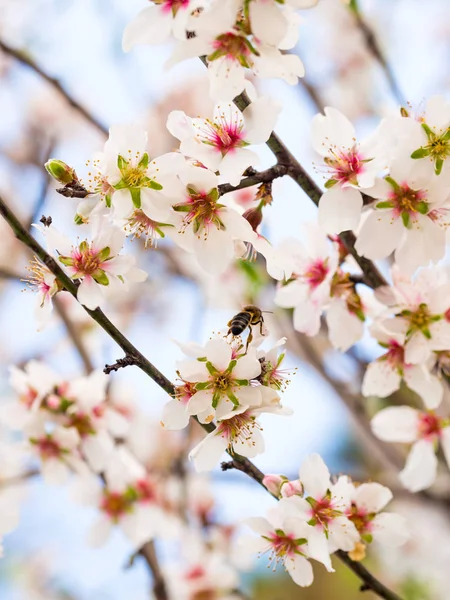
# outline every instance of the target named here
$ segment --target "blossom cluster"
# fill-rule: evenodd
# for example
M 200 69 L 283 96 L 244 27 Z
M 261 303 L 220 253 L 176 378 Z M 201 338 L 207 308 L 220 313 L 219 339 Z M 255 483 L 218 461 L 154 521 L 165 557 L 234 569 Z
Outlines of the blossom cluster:
M 270 564 L 282 563 L 296 584 L 303 587 L 311 585 L 313 581 L 313 570 L 309 560 L 313 559 L 323 564 L 328 571 L 333 572 L 331 555 L 338 550 L 346 551 L 353 560 L 361 560 L 365 555 L 365 546 L 374 540 L 383 545 L 397 547 L 406 542 L 408 538 L 406 519 L 400 515 L 383 511 L 392 498 L 392 493 L 388 488 L 377 483 L 354 484 L 347 476 L 341 476 L 333 483 L 328 469 L 319 454 L 311 454 L 304 461 L 299 470 L 299 480 L 291 481 L 281 475 L 267 475 L 263 481 L 268 490 L 279 499 L 278 506 L 270 510 L 268 518 L 254 517 L 247 520 L 248 525 L 258 537 L 250 536 L 240 539 L 241 546 L 248 552 L 268 553 Z
M 189 455 L 198 471 L 212 470 L 226 449 L 251 459 L 264 451 L 264 441 L 258 417 L 265 413 L 288 415 L 293 411 L 281 405 L 279 391 L 285 386 L 288 373 L 280 368 L 285 354 L 277 352 L 285 340 L 281 340 L 275 347 L 268 351 L 258 349 L 252 344 L 247 350 L 238 338 L 226 339 L 218 337 L 208 341 L 204 347 L 194 343 L 183 344 L 182 348 L 189 358 L 178 362 L 177 371 L 181 384 L 176 387 L 176 396 L 166 405 L 162 418 L 162 425 L 167 429 L 180 429 L 187 426 L 190 417 L 195 416 L 201 424 L 215 424 L 215 428 L 191 451 Z

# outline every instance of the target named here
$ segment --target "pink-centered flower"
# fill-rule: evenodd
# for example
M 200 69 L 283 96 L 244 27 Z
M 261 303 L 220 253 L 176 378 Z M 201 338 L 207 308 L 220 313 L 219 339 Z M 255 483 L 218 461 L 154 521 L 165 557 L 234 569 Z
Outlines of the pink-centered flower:
M 384 409 L 378 412 L 372 420 L 371 424 L 374 434 L 383 441 L 412 444 L 404 469 L 400 472 L 400 480 L 405 488 L 412 492 L 417 492 L 431 486 L 436 478 L 438 463 L 436 452 L 439 444 L 441 445 L 447 464 L 450 465 L 450 425 L 447 419 L 443 419 L 431 411 L 425 412 L 416 410 L 408 406 L 397 406 Z
M 99 217 L 92 220 L 92 239 L 89 243 L 87 239 L 76 246 L 72 246 L 69 239 L 62 235 L 51 227 L 42 230 L 47 239 L 49 246 L 58 252 L 58 261 L 62 263 L 72 279 L 80 281 L 77 293 L 78 300 L 88 308 L 95 309 L 102 303 L 105 295 L 128 291 L 130 282 L 143 282 L 148 276 L 145 272 L 135 267 L 135 257 L 128 255 L 119 255 L 123 245 L 125 237 L 124 233 L 116 227 L 112 226 L 106 217 Z
M 53 308 L 52 299 L 61 289 L 61 284 L 54 274 L 36 258 L 30 264 L 28 270 L 30 274 L 27 279 L 27 281 L 31 288 L 37 291 L 37 300 L 35 310 L 35 317 L 37 321 L 39 331 L 43 329 L 48 322 Z
M 192 31 L 191 26 L 195 21 L 193 15 L 196 9 L 203 6 L 204 2 L 196 0 L 153 0 L 150 6 L 144 9 L 129 23 L 125 29 L 122 42 L 124 51 L 127 52 L 132 49 L 135 45 L 146 44 L 154 45 L 166 42 L 172 34 L 175 38 L 182 40 L 186 38 L 186 30 Z
M 444 256 L 446 243 L 446 228 L 450 222 L 450 204 L 448 198 L 449 185 L 443 178 L 433 175 L 429 177 L 418 177 L 413 173 L 409 176 L 407 165 L 400 161 L 390 167 L 390 175 L 384 179 L 378 180 L 373 188 L 365 190 L 367 194 L 377 199 L 360 229 L 355 247 L 360 254 L 374 260 L 385 258 L 395 251 L 395 261 L 405 273 L 412 274 L 418 267 L 428 265 L 430 261 L 436 263 Z
M 376 176 L 381 168 L 380 161 L 375 156 L 376 148 L 373 140 L 357 143 L 354 127 L 346 117 L 336 109 L 327 107 L 324 115 L 319 114 L 314 117 L 312 125 L 312 140 L 315 151 L 323 157 L 327 174 L 325 186 L 327 190 L 322 196 L 319 203 L 319 223 L 328 234 L 336 234 L 342 231 L 355 229 L 359 224 L 363 202 L 360 190 L 373 186 Z
M 268 519 L 260 517 L 254 517 L 246 520 L 246 523 L 259 537 L 251 536 L 243 537 L 240 541 L 240 546 L 244 552 L 256 553 L 260 555 L 268 554 L 269 565 L 276 569 L 277 565 L 281 563 L 297 585 L 304 587 L 311 585 L 313 581 L 313 570 L 308 558 L 310 557 L 309 548 L 309 537 L 312 530 L 303 520 L 285 515 L 282 509 L 278 508 L 271 512 Z
M 428 409 L 436 409 L 443 399 L 443 387 L 439 378 L 429 372 L 435 361 L 431 359 L 431 365 L 426 363 L 418 364 L 407 363 L 405 359 L 405 334 L 386 331 L 380 324 L 376 323 L 370 327 L 371 334 L 387 352 L 368 365 L 362 384 L 362 392 L 364 396 L 370 396 L 387 397 L 399 389 L 402 379 L 408 387 L 420 395 Z
M 167 125 L 169 132 L 181 141 L 180 150 L 184 155 L 196 159 L 212 171 L 219 171 L 223 181 L 237 186 L 244 172 L 249 166 L 253 166 L 259 163 L 258 155 L 246 147 L 253 144 L 261 144 L 267 141 L 275 125 L 280 109 L 280 105 L 269 98 L 261 97 L 254 101 L 242 113 L 233 103 L 223 103 L 215 106 L 213 119 L 191 118 L 181 111 L 173 111 L 168 118 Z
M 179 174 L 184 186 L 184 199 L 173 205 L 173 214 L 171 221 L 176 227 L 167 230 L 167 235 L 176 243 L 189 252 L 194 253 L 201 267 L 208 272 L 217 274 L 223 272 L 235 257 L 235 241 L 246 241 L 251 242 L 257 237 L 250 224 L 236 211 L 225 204 L 226 200 L 223 196 L 219 202 L 218 179 L 214 172 L 204 168 L 196 167 L 187 167 Z

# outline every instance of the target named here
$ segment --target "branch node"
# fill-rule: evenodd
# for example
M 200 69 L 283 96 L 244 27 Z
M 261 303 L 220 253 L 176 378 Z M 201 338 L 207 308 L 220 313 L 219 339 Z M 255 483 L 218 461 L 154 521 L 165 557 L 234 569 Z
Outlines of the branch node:
M 140 361 L 138 357 L 134 355 L 128 354 L 125 357 L 117 359 L 116 363 L 109 365 L 105 365 L 103 372 L 108 375 L 112 372 L 115 372 L 122 368 L 129 366 L 135 365 L 139 365 Z
M 372 589 L 370 585 L 366 583 L 365 583 L 360 586 L 360 592 L 371 591 Z
M 222 462 L 220 466 L 222 471 L 226 471 L 231 470 L 235 468 L 234 462 L 232 461 L 226 461 Z

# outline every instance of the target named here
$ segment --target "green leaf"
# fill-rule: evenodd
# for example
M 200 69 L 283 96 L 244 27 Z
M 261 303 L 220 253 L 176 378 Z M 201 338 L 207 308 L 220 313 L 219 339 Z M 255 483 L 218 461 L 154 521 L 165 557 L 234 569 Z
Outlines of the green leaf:
M 219 193 L 218 188 L 214 188 L 208 193 L 208 197 L 215 202 L 217 201 L 219 197 Z
M 425 338 L 429 340 L 433 337 L 432 336 L 431 333 L 427 327 L 423 327 L 425 328 L 421 328 L 421 331 Z
M 423 215 L 427 214 L 429 210 L 429 206 L 427 202 L 423 201 L 422 201 L 417 204 L 416 209 L 419 213 Z
M 111 208 L 111 193 L 107 193 L 105 197 L 105 204 L 107 208 Z
M 149 157 L 148 153 L 144 153 L 139 163 L 138 162 L 138 167 L 141 167 L 147 169 L 147 168 L 149 164 Z
M 121 171 L 126 168 L 126 166 L 128 165 L 128 161 L 125 158 L 120 155 L 118 155 L 117 164 L 118 167 L 120 171 Z
M 221 397 L 220 393 L 216 392 L 213 395 L 212 402 L 212 406 L 215 410 L 217 407 Z
M 80 225 L 84 223 L 84 221 L 82 217 L 78 214 L 76 214 L 74 218 L 74 221 L 76 225 Z
M 141 192 L 140 188 L 130 188 L 130 192 L 133 204 L 137 209 L 141 208 Z
M 198 195 L 198 191 L 194 188 L 192 186 L 188 185 L 187 188 L 188 194 L 191 196 L 196 196 Z
M 390 201 L 384 201 L 377 203 L 375 206 L 375 208 L 380 209 L 390 209 L 395 207 L 394 203 Z
M 372 534 L 368 533 L 361 535 L 362 539 L 368 544 L 369 544 L 373 541 L 373 537 Z
M 401 216 L 403 224 L 406 228 L 408 228 L 410 224 L 410 214 L 406 212 L 402 212 Z
M 218 370 L 214 367 L 210 361 L 206 361 L 205 365 L 208 371 L 211 375 L 214 375 L 218 373 Z
M 159 191 L 163 189 L 163 186 L 159 183 L 158 182 L 153 180 L 149 180 L 149 182 L 147 186 L 148 187 L 151 189 Z
M 411 158 L 414 159 L 420 159 L 426 157 L 430 155 L 430 150 L 422 147 L 416 150 L 411 154 Z
M 110 255 L 110 251 L 111 252 L 109 247 L 104 247 L 98 255 L 98 258 L 100 262 L 102 262 L 106 260 Z
M 440 157 L 439 156 L 436 160 L 435 165 L 435 171 L 436 175 L 440 175 L 444 162 L 444 160 Z
M 386 176 L 385 179 L 391 186 L 393 189 L 397 191 L 400 190 L 400 186 L 399 185 L 394 179 L 389 176 Z
M 429 139 L 433 137 L 434 137 L 434 133 L 426 123 L 422 123 L 421 125 L 426 134 Z
M 233 360 L 230 361 L 229 365 L 226 370 L 225 372 L 227 373 L 231 373 L 235 366 L 236 366 L 237 362 L 234 358 Z
M 109 280 L 106 274 L 103 270 L 99 269 L 93 273 L 92 276 L 95 281 L 99 284 L 104 286 L 108 286 L 109 284 Z
M 329 189 L 333 187 L 337 182 L 337 180 L 335 179 L 330 179 L 326 181 L 325 184 L 324 183 L 326 189 Z
M 174 211 L 179 212 L 190 212 L 191 208 L 189 205 L 185 204 L 179 204 L 177 205 L 173 205 L 172 207 Z
M 70 257 L 59 256 L 58 258 L 61 263 L 66 266 L 73 266 L 74 262 L 74 260 Z
M 230 400 L 235 408 L 239 406 L 240 404 L 239 400 L 231 390 L 230 389 L 227 393 L 227 395 Z
M 118 183 L 113 186 L 115 190 L 126 189 L 128 188 L 128 185 L 122 178 Z
M 249 384 L 249 380 L 243 379 L 239 379 L 235 380 L 236 384 L 240 386 L 248 386 Z
M 81 242 L 79 246 L 80 251 L 84 253 L 85 252 L 88 250 L 88 244 L 86 240 L 85 240 Z
M 195 385 L 195 389 L 198 390 L 203 390 L 208 389 L 211 384 L 209 383 L 211 382 L 200 382 L 196 384 Z

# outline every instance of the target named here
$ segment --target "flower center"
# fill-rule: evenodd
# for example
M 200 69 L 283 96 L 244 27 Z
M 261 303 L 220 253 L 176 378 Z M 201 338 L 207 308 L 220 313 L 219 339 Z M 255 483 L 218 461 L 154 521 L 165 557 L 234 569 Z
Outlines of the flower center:
M 306 281 L 310 288 L 312 290 L 316 289 L 325 279 L 329 271 L 328 263 L 328 259 L 323 260 L 318 258 L 317 260 L 310 264 L 307 269 L 302 275 L 302 279 Z
M 407 332 L 407 337 L 409 337 L 416 332 L 421 332 L 427 339 L 431 339 L 431 333 L 429 329 L 430 324 L 441 319 L 441 315 L 432 315 L 428 307 L 425 303 L 421 303 L 416 311 L 404 310 L 399 314 L 409 320 L 410 326 Z
M 81 438 L 84 438 L 90 435 L 94 435 L 96 432 L 96 430 L 92 423 L 91 419 L 88 414 L 80 413 L 70 415 L 69 422 L 69 426 L 76 428 Z
M 360 535 L 370 531 L 371 527 L 370 525 L 375 515 L 375 513 L 370 514 L 362 509 L 357 507 L 355 503 L 352 503 L 350 511 L 351 511 L 347 516 L 349 520 L 353 522 Z
M 435 172 L 438 176 L 441 173 L 444 161 L 450 156 L 450 127 L 443 132 L 438 133 L 431 129 L 426 123 L 422 123 L 422 127 L 426 134 L 428 139 L 428 143 L 414 151 L 410 158 L 417 159 L 428 157 L 435 163 Z
M 394 340 L 389 340 L 389 348 L 387 353 L 383 357 L 388 361 L 390 365 L 397 368 L 404 366 L 404 347 Z
M 30 441 L 36 445 L 39 451 L 40 456 L 44 460 L 52 458 L 59 458 L 64 451 L 57 442 L 53 440 L 51 436 L 47 436 L 47 437 L 36 440 L 31 439 Z
M 104 490 L 100 508 L 114 520 L 116 521 L 125 514 L 129 513 L 132 509 L 133 501 L 127 493 L 112 492 L 108 490 Z
M 432 413 L 421 413 L 419 419 L 419 423 L 418 427 L 419 431 L 419 436 L 423 439 L 440 437 L 441 432 L 442 428 L 442 424 L 441 419 Z
M 132 239 L 144 236 L 145 240 L 144 247 L 156 247 L 156 242 L 158 237 L 165 237 L 161 227 L 163 224 L 153 220 L 144 213 L 141 209 L 137 209 L 127 220 L 127 223 L 125 227 L 128 233 L 132 235 Z
M 227 390 L 232 385 L 233 381 L 231 374 L 225 372 L 223 373 L 219 373 L 214 376 L 213 383 L 213 387 L 215 391 L 223 392 Z
M 173 206 L 174 210 L 178 212 L 185 212 L 187 213 L 183 221 L 180 231 L 182 234 L 192 223 L 194 232 L 200 240 L 200 232 L 202 232 L 205 240 L 208 235 L 208 229 L 212 224 L 218 229 L 226 229 L 220 218 L 219 211 L 223 206 L 217 203 L 218 194 L 217 189 L 213 189 L 209 193 L 199 192 L 192 188 L 188 188 L 189 196 L 185 202 Z
M 305 498 L 311 506 L 311 518 L 309 522 L 312 526 L 319 525 L 323 526 L 326 530 L 328 524 L 335 518 L 341 515 L 342 513 L 334 508 L 333 502 L 331 498 L 331 493 L 320 500 L 317 500 L 311 497 Z
M 155 4 L 163 6 L 162 7 L 163 12 L 168 12 L 172 11 L 174 17 L 180 8 L 187 8 L 191 0 L 153 0 Z
M 221 114 L 221 123 L 219 124 L 208 121 L 207 122 L 205 129 L 200 131 L 198 136 L 202 143 L 213 146 L 224 155 L 231 150 L 238 147 L 242 147 L 246 145 L 242 138 L 243 122 L 239 120 L 235 122 L 228 123 L 224 114 Z
M 138 166 L 128 165 L 121 171 L 122 175 L 122 180 L 126 187 L 133 188 L 138 188 L 144 186 L 146 182 L 146 176 L 147 168 L 143 166 Z
M 246 412 L 220 422 L 218 428 L 218 433 L 229 440 L 230 444 L 238 440 L 246 444 L 250 443 L 253 447 L 255 443 L 252 439 L 255 430 L 262 429 L 254 417 Z
M 357 185 L 357 176 L 363 171 L 365 161 L 359 153 L 356 146 L 346 152 L 341 150 L 330 149 L 331 157 L 325 157 L 324 162 L 330 168 L 331 176 L 327 187 L 331 187 L 335 182 L 344 183 L 349 183 L 353 185 Z
M 425 193 L 423 190 L 413 190 L 406 184 L 395 187 L 389 195 L 390 202 L 392 202 L 393 207 L 398 216 L 409 215 L 409 216 L 414 213 L 427 214 L 429 208 Z M 405 223 L 406 226 L 409 223 Z
M 208 57 L 209 62 L 224 56 L 228 59 L 238 61 L 242 66 L 247 67 L 250 54 L 254 51 L 249 41 L 241 35 L 230 32 L 218 36 L 213 43 L 214 50 Z

